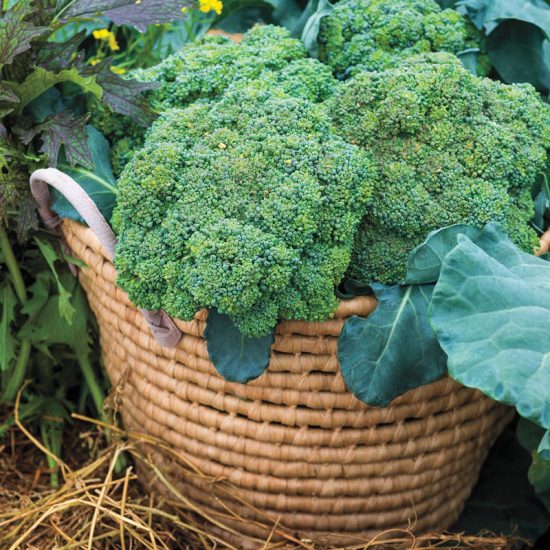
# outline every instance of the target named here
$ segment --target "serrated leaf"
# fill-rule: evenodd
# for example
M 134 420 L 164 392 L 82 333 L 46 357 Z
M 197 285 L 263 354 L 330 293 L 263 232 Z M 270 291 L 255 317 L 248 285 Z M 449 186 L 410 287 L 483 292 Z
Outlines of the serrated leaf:
M 379 302 L 375 311 L 366 318 L 354 316 L 347 320 L 338 341 L 338 356 L 343 376 L 347 386 L 354 395 L 369 405 L 386 406 L 395 398 L 409 390 L 438 379 L 446 374 L 446 357 L 439 345 L 428 320 L 428 310 L 434 285 L 386 286 L 375 283 L 372 287 Z
M 442 347 L 448 356 L 449 375 L 466 386 L 476 388 L 496 400 L 515 407 L 521 415 L 548 429 L 550 425 L 550 341 L 547 333 L 550 322 L 550 263 L 518 250 L 497 224 L 488 224 L 476 244 L 464 236 L 459 236 L 459 244 L 446 256 L 439 280 L 435 288 L 430 311 L 431 321 Z
M 71 284 L 65 287 L 61 279 L 55 266 L 55 262 L 59 260 L 59 256 L 53 247 L 48 243 L 37 238 L 34 239 L 34 240 L 47 263 L 50 268 L 56 283 L 58 294 L 58 311 L 57 316 L 65 320 L 68 325 L 72 325 L 74 316 L 75 309 L 71 303 L 71 297 L 74 286 Z
M 111 62 L 110 58 L 86 69 L 87 74 L 93 74 L 103 91 L 102 102 L 110 107 L 113 112 L 128 116 L 138 123 L 146 127 L 150 125 L 154 118 L 154 114 L 152 113 L 146 100 L 143 96 L 144 92 L 157 88 L 160 84 L 156 82 L 147 83 L 129 79 L 124 79 L 113 73 L 110 68 Z
M 408 258 L 405 284 L 419 284 L 434 283 L 438 280 L 442 264 L 445 257 L 457 244 L 458 235 L 464 234 L 474 241 L 480 234 L 482 230 L 463 224 L 457 224 L 430 232 L 425 241 L 413 249 Z
M 1 310 L 0 323 L 0 371 L 4 371 L 7 369 L 15 355 L 15 340 L 11 330 L 13 321 L 15 320 L 15 307 L 18 301 L 16 296 L 9 281 L 6 279 L 0 288 L 0 306 Z
M 28 50 L 31 46 L 31 41 L 40 36 L 49 30 L 47 27 L 37 27 L 23 20 L 33 11 L 30 0 L 20 0 L 8 9 L 0 19 L 0 67 L 4 65 L 12 63 L 16 56 Z
M 85 92 L 90 93 L 99 100 L 102 98 L 103 92 L 94 75 L 90 74 L 81 74 L 77 68 L 65 69 L 58 72 L 53 72 L 37 66 L 32 73 L 20 84 L 10 83 L 13 90 L 20 98 L 20 102 L 18 106 L 17 112 L 21 113 L 26 105 L 41 95 L 57 83 L 66 82 L 71 82 L 79 86 Z
M 186 17 L 182 8 L 193 6 L 189 0 L 142 0 L 138 2 L 134 0 L 104 0 L 100 1 L 90 0 L 75 0 L 63 14 L 64 21 L 74 18 L 83 18 L 94 19 L 100 16 L 106 17 L 118 25 L 127 25 L 135 27 L 139 31 L 144 32 L 148 25 L 167 23 Z
M 218 372 L 228 381 L 246 383 L 259 377 L 269 365 L 271 349 L 274 339 L 274 330 L 271 334 L 258 338 L 245 337 L 234 324 L 229 315 L 221 314 L 214 310 L 209 310 L 204 336 L 207 342 L 208 355 Z
M 61 164 L 60 169 L 79 183 L 97 206 L 105 218 L 109 221 L 116 202 L 116 181 L 111 168 L 108 142 L 102 134 L 92 126 L 88 125 L 86 129 L 86 137 L 91 156 L 93 168 L 89 169 L 82 167 L 72 167 Z M 54 192 L 54 199 L 52 203 L 52 210 L 62 218 L 71 218 L 84 224 L 84 221 L 72 205 L 58 192 Z
M 86 30 L 81 30 L 66 40 L 62 42 L 45 41 L 38 44 L 35 53 L 36 57 L 35 64 L 51 72 L 59 72 L 65 69 L 69 69 L 79 57 L 78 48 L 86 36 Z
M 56 167 L 59 153 L 62 145 L 67 162 L 72 166 L 81 165 L 88 168 L 93 168 L 93 159 L 88 143 L 88 136 L 86 132 L 86 124 L 90 114 L 75 117 L 67 112 L 63 112 L 48 116 L 43 123 L 23 135 L 24 143 L 29 143 L 36 135 L 41 139 L 42 145 L 39 151 L 47 155 L 50 166 Z

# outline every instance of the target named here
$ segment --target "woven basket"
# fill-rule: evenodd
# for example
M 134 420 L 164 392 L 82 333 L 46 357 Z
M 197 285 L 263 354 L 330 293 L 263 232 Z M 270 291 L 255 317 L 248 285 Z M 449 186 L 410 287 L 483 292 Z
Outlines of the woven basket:
M 321 323 L 281 322 L 278 327 L 269 369 L 259 378 L 245 385 L 227 382 L 219 376 L 209 360 L 203 333 L 207 313 L 201 310 L 191 322 L 175 321 L 183 336 L 176 348 L 163 347 L 153 338 L 142 315 L 115 284 L 116 270 L 91 229 L 66 219 L 61 228 L 70 249 L 89 266 L 80 271 L 80 280 L 98 321 L 105 365 L 113 385 L 123 382 L 122 414 L 127 429 L 155 436 L 195 464 L 209 478 L 179 478 L 170 458 L 153 449 L 154 459 L 173 486 L 212 515 L 224 514 L 226 525 L 245 535 L 265 541 L 275 523 L 298 537 L 333 544 L 364 542 L 383 530 L 413 526 L 418 531 L 449 528 L 458 517 L 476 481 L 482 463 L 494 441 L 513 414 L 512 410 L 446 378 L 406 393 L 386 408 L 368 407 L 347 391 L 336 360 L 337 340 L 346 317 L 370 314 L 377 305 L 374 297 L 360 297 L 341 303 L 333 319 Z M 227 515 L 228 503 L 215 494 L 211 478 L 227 480 L 233 488 L 230 509 L 248 522 Z M 151 478 L 146 481 L 158 491 L 166 491 L 166 486 Z

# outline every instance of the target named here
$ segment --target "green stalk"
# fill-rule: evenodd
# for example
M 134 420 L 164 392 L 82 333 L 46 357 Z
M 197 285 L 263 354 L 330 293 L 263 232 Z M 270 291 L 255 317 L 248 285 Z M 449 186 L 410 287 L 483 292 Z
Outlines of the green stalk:
M 88 354 L 77 354 L 77 360 L 89 391 L 100 418 L 103 422 L 109 422 L 103 410 L 103 407 L 105 396 L 101 388 L 96 379 Z
M 24 380 L 28 361 L 30 356 L 31 344 L 29 339 L 23 339 L 20 344 L 18 357 L 15 368 L 9 379 L 8 383 L 4 391 L 2 398 L 3 401 L 10 402 L 14 401 L 17 394 Z
M 27 300 L 27 294 L 25 284 L 18 264 L 9 241 L 5 227 L 1 226 L 0 229 L 0 245 L 5 257 L 5 261 L 12 278 L 14 289 L 19 300 L 24 304 Z
M 88 389 L 98 413 L 100 419 L 107 424 L 110 422 L 103 410 L 103 406 L 105 398 L 105 394 L 97 382 L 88 354 L 78 354 L 77 359 L 82 373 L 85 379 Z M 115 467 L 116 474 L 123 471 L 127 463 L 124 454 L 121 454 L 117 459 Z M 106 429 L 105 434 L 107 441 L 110 441 L 110 431 Z
M 5 227 L 1 225 L 0 230 L 0 248 L 2 249 L 7 267 L 12 279 L 12 283 L 17 297 L 23 305 L 27 300 L 28 296 L 22 274 L 9 241 Z M 29 339 L 23 339 L 20 344 L 19 353 L 15 368 L 4 391 L 3 400 L 10 402 L 14 400 L 20 387 L 23 382 L 31 349 L 31 344 Z

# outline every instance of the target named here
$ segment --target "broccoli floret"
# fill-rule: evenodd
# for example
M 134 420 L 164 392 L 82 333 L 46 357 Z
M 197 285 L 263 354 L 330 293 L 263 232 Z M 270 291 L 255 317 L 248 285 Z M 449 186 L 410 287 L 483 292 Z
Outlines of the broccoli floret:
M 549 109 L 529 84 L 507 85 L 471 75 L 451 54 L 435 53 L 411 58 L 400 66 L 386 71 L 361 73 L 348 81 L 328 103 L 336 130 L 348 140 L 373 153 L 380 171 L 380 179 L 357 235 L 349 275 L 356 279 L 392 283 L 400 282 L 404 276 L 407 256 L 414 246 L 422 242 L 431 230 L 457 223 L 466 223 L 480 227 L 493 220 L 502 223 L 518 246 L 530 252 L 537 243 L 536 233 L 528 226 L 534 212 L 530 193 L 538 173 L 543 169 L 550 143 Z
M 349 262 L 355 231 L 371 193 L 375 173 L 369 153 L 334 135 L 325 106 L 300 98 L 292 98 L 281 89 L 265 90 L 259 81 L 248 86 L 237 85 L 215 103 L 195 103 L 185 109 L 172 109 L 163 114 L 148 133 L 143 149 L 136 153 L 121 175 L 114 223 L 119 239 L 115 259 L 119 284 L 139 307 L 162 308 L 175 317 L 189 320 L 200 307 L 214 308 L 230 316 L 245 335 L 257 336 L 269 333 L 279 318 L 323 320 L 338 306 L 333 287 L 339 283 Z
M 457 53 L 473 45 L 467 43 L 471 35 L 466 25 L 465 19 L 456 11 L 449 9 L 442 10 L 434 0 L 345 0 L 336 4 L 332 12 L 321 20 L 318 42 L 320 59 L 332 67 L 336 75 L 343 77 L 364 70 L 379 70 L 394 67 L 404 58 L 415 54 L 438 51 Z
M 153 110 L 159 113 L 174 107 L 183 108 L 195 102 L 202 102 L 219 99 L 229 88 L 244 86 L 251 81 L 258 79 L 265 88 L 279 87 L 292 96 L 319 102 L 328 98 L 333 92 L 337 83 L 328 67 L 316 60 L 307 58 L 307 52 L 301 41 L 291 38 L 288 30 L 273 26 L 255 26 L 245 34 L 240 44 L 219 36 L 209 36 L 188 45 L 159 64 L 147 69 L 134 70 L 130 76 L 144 82 L 157 82 L 161 85 L 147 95 Z M 112 146 L 111 154 L 114 173 L 118 176 L 135 151 L 143 145 L 146 129 L 130 123 L 125 117 L 105 113 L 94 116 L 93 122 L 108 138 Z

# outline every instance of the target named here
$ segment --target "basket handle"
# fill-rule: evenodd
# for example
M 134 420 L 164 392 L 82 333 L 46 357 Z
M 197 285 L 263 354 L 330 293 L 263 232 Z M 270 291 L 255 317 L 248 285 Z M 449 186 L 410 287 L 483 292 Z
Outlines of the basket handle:
M 30 183 L 31 192 L 38 206 L 38 211 L 46 228 L 56 231 L 62 220 L 51 210 L 51 201 L 49 186 L 53 187 L 62 194 L 77 211 L 93 232 L 106 252 L 109 259 L 113 261 L 117 240 L 114 233 L 94 202 L 82 187 L 72 178 L 66 174 L 54 168 L 38 169 L 31 174 Z M 162 310 L 155 311 L 140 309 L 146 320 L 156 340 L 162 345 L 168 347 L 175 347 L 181 339 L 182 334 L 168 314 Z

